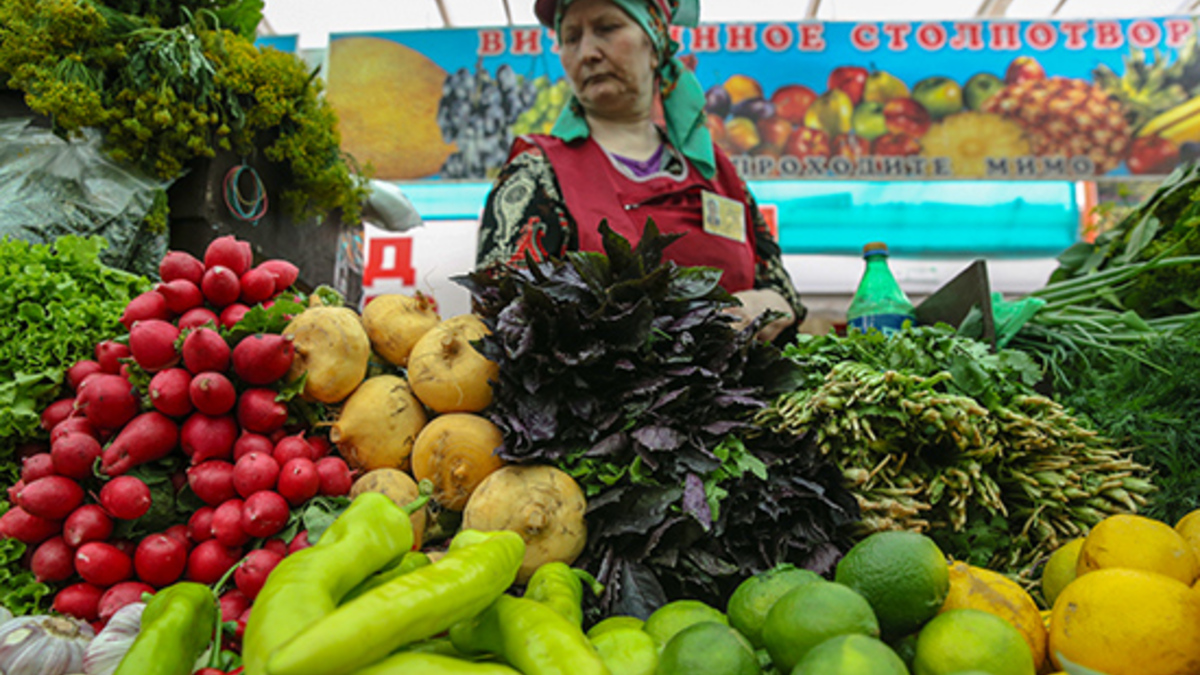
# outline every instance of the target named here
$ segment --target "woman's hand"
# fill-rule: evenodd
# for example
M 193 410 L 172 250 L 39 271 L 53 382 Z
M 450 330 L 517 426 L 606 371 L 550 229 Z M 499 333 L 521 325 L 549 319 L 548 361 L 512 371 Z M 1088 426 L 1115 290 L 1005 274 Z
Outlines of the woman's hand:
M 778 292 L 768 289 L 753 289 L 732 294 L 741 301 L 742 305 L 725 310 L 736 317 L 736 321 L 733 325 L 735 329 L 740 330 L 744 328 L 757 317 L 767 310 L 772 310 L 786 315 L 763 326 L 757 334 L 758 338 L 765 341 L 772 340 L 793 323 L 795 319 L 792 308 Z

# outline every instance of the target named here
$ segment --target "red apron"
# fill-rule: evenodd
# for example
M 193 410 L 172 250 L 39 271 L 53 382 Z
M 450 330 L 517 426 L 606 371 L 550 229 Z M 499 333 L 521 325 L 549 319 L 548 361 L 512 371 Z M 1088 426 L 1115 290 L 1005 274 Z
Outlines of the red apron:
M 756 261 L 754 231 L 749 210 L 745 208 L 743 242 L 705 231 L 703 224 L 702 194 L 705 190 L 746 205 L 746 192 L 733 166 L 721 151 L 716 150 L 717 172 L 713 180 L 705 179 L 689 162 L 683 179 L 662 175 L 641 181 L 631 179 L 621 173 L 601 147 L 592 138 L 568 144 L 552 136 L 534 135 L 529 137 L 541 147 L 553 167 L 568 210 L 576 223 L 580 250 L 604 252 L 598 224 L 605 219 L 614 231 L 636 245 L 640 240 L 646 220 L 652 218 L 661 233 L 687 233 L 665 249 L 665 257 L 682 266 L 707 266 L 723 270 L 720 285 L 730 292 L 748 290 L 754 287 Z

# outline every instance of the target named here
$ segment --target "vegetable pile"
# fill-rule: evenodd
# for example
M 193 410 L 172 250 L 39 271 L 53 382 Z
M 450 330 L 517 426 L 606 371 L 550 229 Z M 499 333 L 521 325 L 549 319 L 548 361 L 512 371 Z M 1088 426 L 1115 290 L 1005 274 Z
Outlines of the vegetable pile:
M 794 434 L 802 444 L 834 459 L 853 488 L 863 513 L 862 532 L 902 528 L 927 532 L 951 557 L 994 569 L 1028 571 L 1038 559 L 1112 513 L 1132 512 L 1145 505 L 1151 488 L 1144 467 L 1054 401 L 1032 391 L 1041 374 L 1029 355 L 1010 349 L 991 354 L 987 346 L 941 325 L 906 329 L 889 338 L 876 331 L 845 336 L 801 336 L 784 350 L 806 373 L 803 386 L 783 396 L 757 417 L 762 424 Z
M 718 284 L 719 270 L 679 267 L 661 257 L 675 236 L 661 236 L 650 221 L 636 248 L 602 224 L 605 253 L 571 252 L 565 258 L 478 271 L 463 279 L 492 334 L 480 342 L 481 353 L 500 367 L 487 415 L 504 433 L 503 457 L 512 462 L 553 464 L 575 477 L 587 493 L 589 539 L 581 563 L 606 586 L 600 610 L 644 616 L 670 598 L 685 597 L 722 601 L 737 578 L 787 561 L 828 572 L 847 542 L 842 529 L 858 515 L 837 471 L 812 449 L 803 449 L 752 426 L 750 417 L 780 393 L 794 388 L 797 373 L 773 346 L 754 340 L 755 327 L 737 333 L 723 310 L 735 301 Z

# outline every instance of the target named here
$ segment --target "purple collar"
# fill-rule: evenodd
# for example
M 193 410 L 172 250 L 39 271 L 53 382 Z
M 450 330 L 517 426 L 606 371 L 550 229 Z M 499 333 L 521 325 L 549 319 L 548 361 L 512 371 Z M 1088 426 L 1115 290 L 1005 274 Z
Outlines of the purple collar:
M 661 143 L 657 149 L 650 157 L 643 161 L 633 159 L 612 153 L 612 156 L 619 161 L 633 172 L 635 176 L 642 178 L 657 172 L 661 170 L 661 166 L 664 153 L 665 143 Z

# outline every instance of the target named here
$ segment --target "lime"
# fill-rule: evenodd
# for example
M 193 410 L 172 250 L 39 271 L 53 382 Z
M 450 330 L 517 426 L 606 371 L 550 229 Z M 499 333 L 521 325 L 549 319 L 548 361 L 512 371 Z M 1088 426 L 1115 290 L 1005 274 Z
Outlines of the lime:
M 836 569 L 835 580 L 850 587 L 864 596 L 874 610 L 885 637 L 899 636 L 915 631 L 936 614 L 943 604 L 949 589 L 949 570 L 945 556 L 933 540 L 923 534 L 901 531 L 884 531 L 872 534 L 856 544 L 839 562 Z
M 918 633 L 912 633 L 901 638 L 891 640 L 888 644 L 911 671 L 915 659 L 917 639 Z
M 993 614 L 973 608 L 951 610 L 940 614 L 926 624 L 919 634 L 913 671 L 914 675 L 949 675 L 963 671 L 982 670 L 993 675 L 1034 675 L 1036 671 L 1029 646 L 1021 632 L 1007 621 Z
M 630 628 L 641 630 L 645 622 L 639 618 L 632 616 L 611 616 L 593 625 L 587 632 L 588 638 L 594 638 L 608 631 L 612 630 Z
M 611 673 L 623 675 L 654 675 L 657 668 L 659 652 L 658 646 L 648 634 L 637 628 L 612 628 L 590 638 L 592 644 Z
M 713 621 L 728 625 L 728 618 L 720 611 L 698 600 L 685 599 L 669 602 L 652 613 L 641 628 L 651 636 L 660 647 L 666 644 L 674 636 L 685 628 L 700 622 Z
M 765 572 L 754 575 L 741 582 L 728 601 L 727 612 L 730 624 L 739 631 L 757 648 L 761 648 L 763 644 L 761 636 L 763 624 L 772 605 L 789 590 L 803 583 L 824 580 L 817 574 L 809 570 L 796 567 L 790 564 L 783 564 Z
M 762 638 L 774 664 L 779 671 L 787 674 L 815 646 L 832 637 L 853 633 L 879 637 L 879 626 L 875 616 L 866 600 L 847 586 L 831 582 L 821 581 L 801 585 L 785 593 L 769 611 L 763 627 Z
M 703 621 L 684 628 L 667 642 L 660 655 L 657 675 L 761 675 L 761 670 L 753 649 L 745 638 L 734 629 L 723 623 L 711 621 Z
M 828 639 L 810 650 L 791 672 L 791 675 L 908 675 L 908 670 L 898 655 L 884 643 L 875 638 L 857 634 L 848 634 Z

